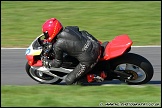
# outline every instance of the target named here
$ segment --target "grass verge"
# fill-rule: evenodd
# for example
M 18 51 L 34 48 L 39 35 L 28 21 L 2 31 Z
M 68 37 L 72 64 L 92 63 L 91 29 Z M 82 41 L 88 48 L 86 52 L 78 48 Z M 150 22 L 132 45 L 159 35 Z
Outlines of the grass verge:
M 23 106 L 32 107 L 48 107 L 77 107 L 81 106 L 82 107 L 88 106 L 89 107 L 97 107 L 101 104 L 104 106 L 108 105 L 111 106 L 113 105 L 110 103 L 114 103 L 114 105 L 118 105 L 122 103 L 124 104 L 122 105 L 128 106 L 128 103 L 136 103 L 140 104 L 141 103 L 145 103 L 145 106 L 149 107 L 150 106 L 154 107 L 155 106 L 161 106 L 161 87 L 157 86 L 148 85 L 140 86 L 118 85 L 112 86 L 86 86 L 74 85 L 70 86 L 50 85 L 46 85 L 26 86 L 21 86 L 3 85 L 5 86 L 1 86 L 1 103 L 2 107 L 6 107 L 10 106 L 15 107 L 25 107 Z
M 55 17 L 59 19 L 62 23 L 64 27 L 70 25 L 79 26 L 81 30 L 87 30 L 98 39 L 103 42 L 112 40 L 115 36 L 123 34 L 128 34 L 133 41 L 133 45 L 161 45 L 161 1 L 2 1 L 1 4 L 1 47 L 28 47 L 31 42 L 41 33 L 41 27 L 44 22 L 51 17 Z

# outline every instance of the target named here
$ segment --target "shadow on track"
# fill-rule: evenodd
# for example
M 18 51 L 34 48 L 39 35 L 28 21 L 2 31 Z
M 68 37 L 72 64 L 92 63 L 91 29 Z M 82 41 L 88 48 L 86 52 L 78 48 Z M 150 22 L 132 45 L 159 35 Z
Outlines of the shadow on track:
M 97 85 L 110 84 L 127 84 L 125 83 L 124 83 L 118 80 L 115 80 L 111 81 L 107 81 L 100 83 L 84 83 L 83 85 L 87 86 L 85 85 L 90 86 L 93 85 L 91 86 Z M 160 85 L 161 87 L 161 81 L 150 81 L 147 83 L 145 84 L 149 84 Z M 64 82 L 62 82 L 58 84 L 56 85 L 66 85 L 66 83 Z

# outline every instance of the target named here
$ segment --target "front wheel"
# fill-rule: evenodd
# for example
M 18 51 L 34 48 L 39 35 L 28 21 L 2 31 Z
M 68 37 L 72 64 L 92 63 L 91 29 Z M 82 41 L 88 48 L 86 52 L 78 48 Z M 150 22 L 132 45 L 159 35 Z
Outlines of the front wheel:
M 25 66 L 27 74 L 34 80 L 42 84 L 57 84 L 61 82 L 63 80 L 52 76 L 50 76 L 46 74 L 44 74 L 40 71 L 32 69 L 32 68 L 27 62 L 26 64 L 26 68 Z
M 127 53 L 123 55 L 112 60 L 111 63 L 111 69 L 114 70 L 122 71 L 123 70 L 127 73 L 131 74 L 133 76 L 129 79 L 127 79 L 125 80 L 127 84 L 131 84 L 135 85 L 140 84 L 144 84 L 148 82 L 152 79 L 154 71 L 153 68 L 152 64 L 145 58 L 137 54 L 131 53 Z

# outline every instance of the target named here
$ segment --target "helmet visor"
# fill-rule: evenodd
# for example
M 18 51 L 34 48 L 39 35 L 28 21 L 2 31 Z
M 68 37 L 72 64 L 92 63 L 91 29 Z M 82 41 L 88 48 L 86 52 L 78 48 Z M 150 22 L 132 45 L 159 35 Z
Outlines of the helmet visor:
M 45 37 L 44 39 L 48 39 L 49 37 L 49 35 L 47 31 L 45 32 L 43 32 Z

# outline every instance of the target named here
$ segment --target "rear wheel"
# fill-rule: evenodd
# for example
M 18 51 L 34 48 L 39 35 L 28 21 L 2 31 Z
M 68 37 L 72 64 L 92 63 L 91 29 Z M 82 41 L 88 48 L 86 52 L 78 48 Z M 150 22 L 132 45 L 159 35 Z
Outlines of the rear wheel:
M 119 57 L 112 60 L 111 62 L 111 66 L 110 66 L 112 70 L 119 70 L 117 71 L 123 70 L 127 73 L 131 74 L 133 76 L 131 77 L 129 78 L 131 79 L 127 79 L 125 80 L 127 84 L 133 84 L 135 85 L 140 84 L 144 84 L 148 82 L 152 79 L 154 71 L 153 68 L 152 64 L 145 58 L 137 54 L 130 53 L 126 53 L 128 54 L 125 54 Z
M 26 65 L 26 71 L 29 76 L 36 81 L 43 84 L 57 84 L 61 82 L 63 80 L 58 78 L 42 73 L 41 71 L 40 71 L 32 69 L 32 68 L 27 62 Z

